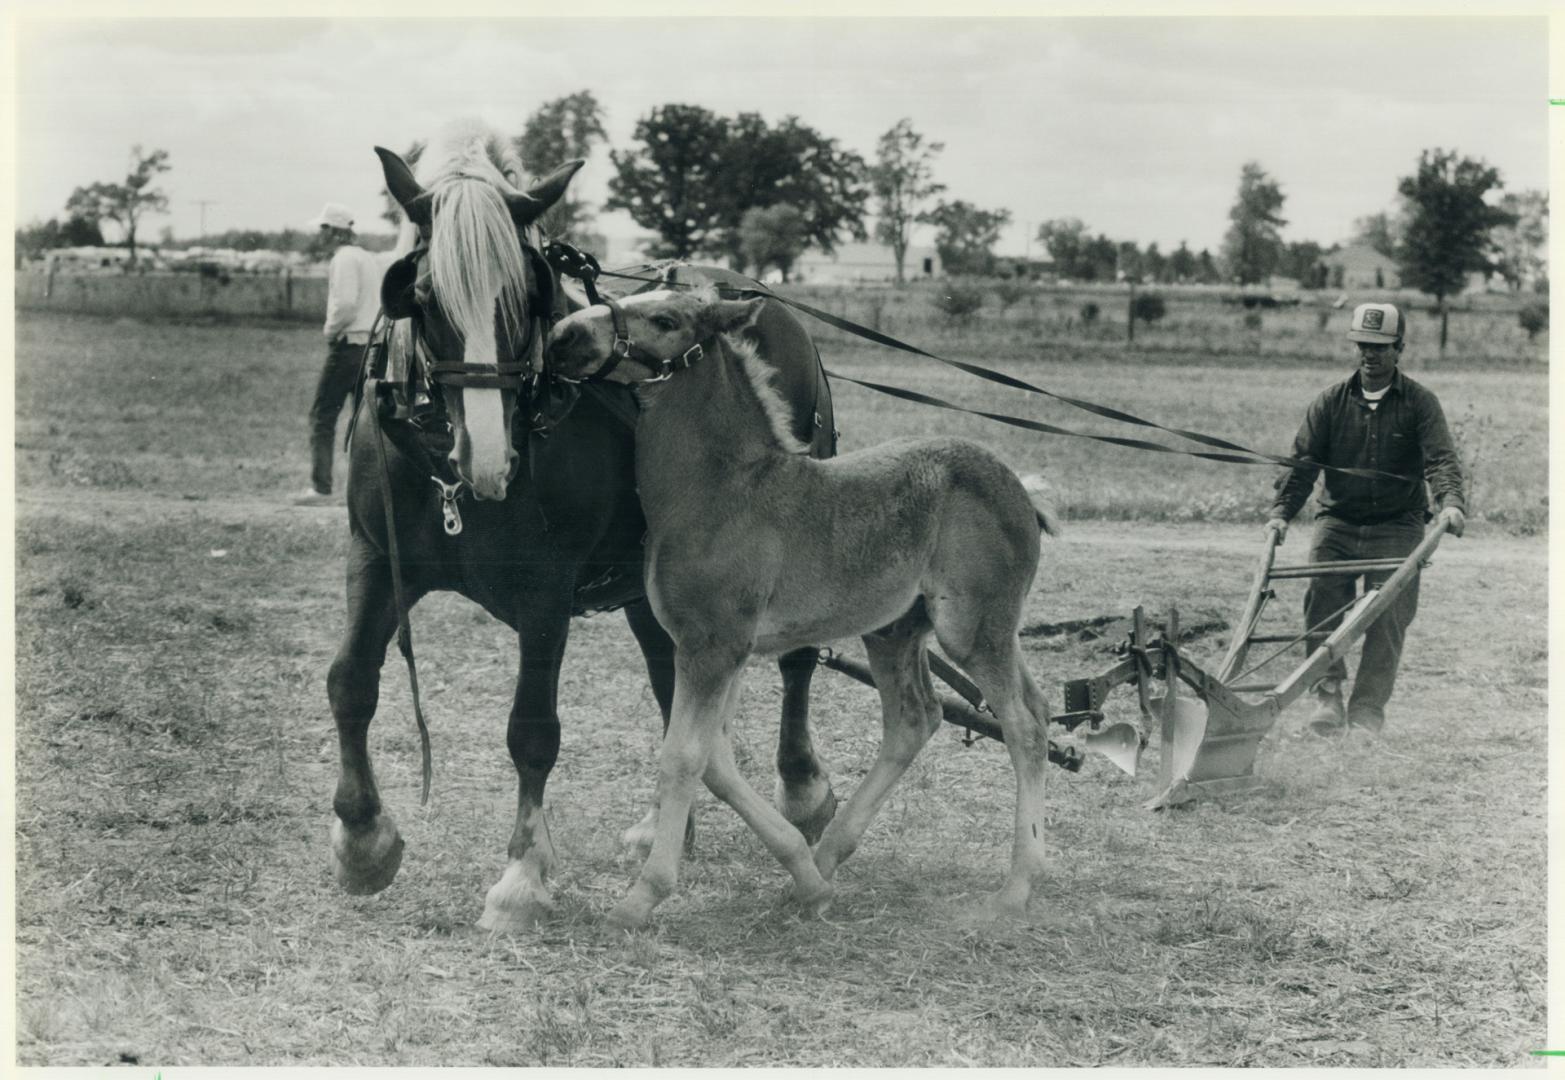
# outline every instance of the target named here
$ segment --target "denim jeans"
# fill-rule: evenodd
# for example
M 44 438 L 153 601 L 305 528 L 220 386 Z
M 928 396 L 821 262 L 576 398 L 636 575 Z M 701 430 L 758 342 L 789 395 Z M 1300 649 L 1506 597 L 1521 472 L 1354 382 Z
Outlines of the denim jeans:
M 1362 652 L 1348 706 L 1349 719 L 1369 727 L 1378 727 L 1394 688 L 1407 629 L 1416 615 L 1419 581 L 1416 574 L 1392 604 L 1375 621 L 1364 634 Z M 1374 525 L 1355 525 L 1328 517 L 1317 518 L 1310 554 L 1310 562 L 1374 559 L 1405 559 L 1422 541 L 1424 534 L 1423 514 L 1417 512 Z M 1354 600 L 1356 577 L 1345 576 L 1312 578 L 1304 601 L 1306 627 L 1329 620 L 1311 639 L 1312 647 L 1338 626 L 1342 616 L 1327 617 Z M 1322 678 L 1344 681 L 1346 676 L 1346 663 L 1339 659 Z M 1384 582 L 1395 570 L 1381 570 L 1364 575 L 1367 588 Z
M 356 384 L 363 347 L 340 338 L 330 343 L 326 360 L 321 371 L 310 412 L 312 469 L 311 478 L 314 490 L 327 495 L 332 491 L 333 446 L 338 418 L 344 404 L 351 396 Z

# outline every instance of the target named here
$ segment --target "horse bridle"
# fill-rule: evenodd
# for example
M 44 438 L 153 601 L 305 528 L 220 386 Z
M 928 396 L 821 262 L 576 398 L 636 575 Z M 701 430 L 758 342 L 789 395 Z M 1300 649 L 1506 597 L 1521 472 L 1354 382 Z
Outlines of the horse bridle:
M 524 237 L 517 238 L 532 271 L 533 287 L 527 300 L 533 314 L 528 320 L 528 336 L 522 351 L 528 355 L 528 360 L 491 363 L 436 360 L 424 334 L 424 310 L 413 294 L 416 287 L 419 262 L 428 251 L 427 244 L 420 243 L 387 269 L 382 281 L 382 307 L 392 319 L 407 318 L 412 321 L 413 354 L 408 373 L 411 382 L 415 367 L 429 388 L 444 387 L 527 391 L 542 373 L 544 351 L 548 329 L 554 319 L 554 302 L 557 288 L 554 266 Z
M 624 360 L 630 360 L 654 372 L 652 377 L 634 381 L 634 385 L 654 384 L 668 380 L 680 366 L 686 369 L 705 356 L 703 345 L 699 342 L 673 357 L 660 357 L 633 342 L 629 334 L 628 325 L 622 306 L 611 297 L 601 297 L 596 305 L 607 308 L 610 313 L 614 334 L 609 360 L 592 372 L 576 380 L 553 372 L 555 377 L 569 383 L 591 383 L 605 381 Z

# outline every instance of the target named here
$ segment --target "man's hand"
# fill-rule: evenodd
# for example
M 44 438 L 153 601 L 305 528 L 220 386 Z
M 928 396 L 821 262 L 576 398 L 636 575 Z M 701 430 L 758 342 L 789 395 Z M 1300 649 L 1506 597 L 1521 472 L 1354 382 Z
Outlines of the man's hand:
M 1441 510 L 1438 520 L 1447 523 L 1449 533 L 1454 536 L 1461 537 L 1465 529 L 1466 518 L 1463 510 L 1455 506 L 1448 506 Z
M 1281 543 L 1285 540 L 1288 529 L 1288 523 L 1285 519 L 1278 517 L 1273 517 L 1268 519 L 1265 528 L 1268 533 L 1275 532 L 1277 535 L 1277 543 Z

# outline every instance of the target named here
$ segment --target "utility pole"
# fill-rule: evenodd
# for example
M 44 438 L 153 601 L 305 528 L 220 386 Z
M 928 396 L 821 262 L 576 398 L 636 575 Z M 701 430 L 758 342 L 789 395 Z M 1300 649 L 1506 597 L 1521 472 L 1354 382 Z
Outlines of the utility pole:
M 204 244 L 206 237 L 206 208 L 210 205 L 216 205 L 216 200 L 193 200 L 200 208 L 200 237 Z

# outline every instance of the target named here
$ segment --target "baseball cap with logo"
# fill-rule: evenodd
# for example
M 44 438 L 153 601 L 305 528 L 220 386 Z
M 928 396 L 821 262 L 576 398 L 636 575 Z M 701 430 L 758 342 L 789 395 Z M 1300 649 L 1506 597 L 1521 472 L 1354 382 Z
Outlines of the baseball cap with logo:
M 1393 344 L 1403 341 L 1405 329 L 1403 315 L 1395 305 L 1386 303 L 1366 303 L 1357 306 L 1354 311 L 1347 336 L 1350 341 L 1368 343 Z
M 308 223 L 308 227 L 315 229 L 326 227 L 330 227 L 342 229 L 352 229 L 354 218 L 352 212 L 346 207 L 340 204 L 327 202 L 320 215 Z

